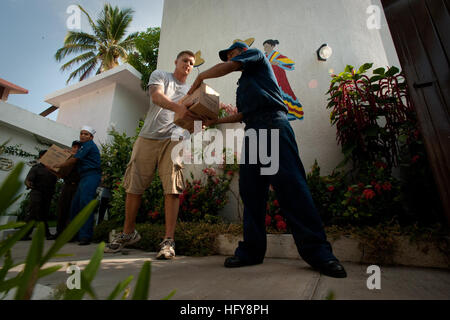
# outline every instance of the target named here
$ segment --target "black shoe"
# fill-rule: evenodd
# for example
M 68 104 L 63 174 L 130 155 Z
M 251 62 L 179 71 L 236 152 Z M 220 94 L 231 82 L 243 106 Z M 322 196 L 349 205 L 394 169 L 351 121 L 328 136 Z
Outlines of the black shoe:
M 89 239 L 81 239 L 79 243 L 78 244 L 79 246 L 83 246 L 88 245 L 91 243 Z
M 74 237 L 67 242 L 71 243 L 79 241 L 78 240 L 76 236 L 75 235 Z
M 224 266 L 227 268 L 233 268 L 246 266 L 258 264 L 260 263 L 249 263 L 245 262 L 242 260 L 237 256 L 227 257 L 224 263 Z
M 336 278 L 346 278 L 347 274 L 343 266 L 336 260 L 331 260 L 321 264 L 313 267 L 325 275 Z
M 58 237 L 55 235 L 51 235 L 51 234 L 45 237 L 47 238 L 45 239 L 50 240 L 54 240 Z

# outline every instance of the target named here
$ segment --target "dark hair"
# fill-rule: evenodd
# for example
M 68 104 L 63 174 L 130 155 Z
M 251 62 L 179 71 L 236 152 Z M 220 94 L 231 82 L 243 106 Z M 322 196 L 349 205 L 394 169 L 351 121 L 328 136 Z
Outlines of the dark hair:
M 278 40 L 267 39 L 269 40 L 264 41 L 263 44 L 264 45 L 267 43 L 272 46 L 275 46 L 280 43 L 279 42 Z
M 185 54 L 195 58 L 195 54 L 191 51 L 187 50 L 183 51 L 182 51 L 179 53 L 178 54 L 176 59 L 178 60 L 182 55 L 186 55 Z
M 48 151 L 46 150 L 41 150 L 39 153 L 39 159 Z
M 81 146 L 81 142 L 77 140 L 74 140 L 72 143 L 72 147 L 77 146 L 80 148 Z

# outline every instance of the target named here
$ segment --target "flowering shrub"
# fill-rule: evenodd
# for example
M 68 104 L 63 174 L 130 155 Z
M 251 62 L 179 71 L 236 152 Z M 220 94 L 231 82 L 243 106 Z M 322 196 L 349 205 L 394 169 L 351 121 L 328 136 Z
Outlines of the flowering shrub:
M 191 176 L 192 181 L 186 181 L 186 188 L 180 196 L 180 204 L 179 219 L 182 221 L 200 221 L 205 220 L 213 223 L 218 221 L 218 212 L 227 204 L 227 192 L 229 191 L 231 182 L 239 167 L 237 163 L 236 154 L 234 163 L 230 164 L 225 163 L 219 167 L 221 169 L 207 168 L 203 170 L 204 175 L 203 179 L 194 180 L 192 173 Z
M 389 172 L 385 170 L 386 164 L 380 163 L 375 163 L 369 167 L 368 171 L 360 172 L 357 176 L 352 176 L 348 173 L 342 172 L 334 172 L 327 176 L 320 176 L 320 168 L 316 161 L 311 171 L 308 175 L 307 179 L 314 202 L 325 224 L 330 225 L 336 224 L 343 225 L 350 223 L 354 224 L 371 225 L 390 220 L 397 217 L 402 214 L 400 181 L 392 177 Z
M 266 206 L 266 211 L 265 222 L 266 228 L 268 233 L 281 232 L 288 232 L 287 224 L 285 218 L 282 216 L 280 206 L 275 194 L 274 190 L 270 187 L 269 194 L 269 199 Z
M 223 118 L 232 115 L 237 114 L 238 112 L 236 107 L 230 104 L 228 104 L 220 103 L 219 112 L 219 118 Z
M 383 161 L 389 170 L 398 164 L 400 144 L 398 139 L 403 130 L 403 126 L 409 122 L 415 122 L 416 116 L 409 98 L 405 78 L 395 66 L 387 69 L 381 68 L 373 69 L 373 74 L 370 78 L 365 73 L 372 67 L 373 63 L 366 63 L 356 71 L 353 66 L 347 65 L 344 71 L 338 75 L 332 75 L 330 90 L 326 93 L 330 95 L 327 108 L 332 108 L 330 119 L 332 125 L 336 125 L 338 142 L 342 147 L 346 162 L 351 159 L 356 169 L 376 161 Z

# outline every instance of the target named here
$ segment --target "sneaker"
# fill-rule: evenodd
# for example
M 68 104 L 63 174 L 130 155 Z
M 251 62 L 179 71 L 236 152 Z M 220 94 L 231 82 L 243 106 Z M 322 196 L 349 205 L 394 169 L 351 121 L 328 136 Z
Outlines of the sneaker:
M 160 244 L 160 250 L 156 257 L 158 259 L 162 260 L 164 259 L 169 260 L 174 258 L 175 256 L 175 242 L 174 240 L 170 238 L 165 238 Z
M 116 235 L 115 235 L 111 243 L 108 243 L 105 247 L 104 252 L 107 253 L 114 253 L 118 252 L 123 248 L 126 246 L 131 245 L 137 242 L 141 239 L 141 237 L 136 230 L 131 234 L 120 233 Z

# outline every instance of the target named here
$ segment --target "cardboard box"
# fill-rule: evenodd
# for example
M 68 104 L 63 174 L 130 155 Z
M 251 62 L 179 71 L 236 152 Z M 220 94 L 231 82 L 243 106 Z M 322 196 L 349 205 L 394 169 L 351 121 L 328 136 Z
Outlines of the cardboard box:
M 219 114 L 219 94 L 213 89 L 209 86 L 202 82 L 202 85 L 198 88 L 190 95 L 184 97 L 178 102 L 184 105 L 189 106 L 188 109 L 193 113 L 200 116 L 204 116 L 210 119 L 217 119 Z M 179 118 L 175 115 L 174 123 L 179 126 L 190 131 L 193 131 L 194 125 L 193 121 L 185 120 Z
M 68 174 L 72 169 L 72 167 L 60 168 L 54 168 L 54 165 L 64 162 L 72 156 L 71 152 L 67 149 L 63 149 L 53 144 L 42 157 L 39 161 L 43 164 L 53 173 L 59 176 L 64 176 Z

